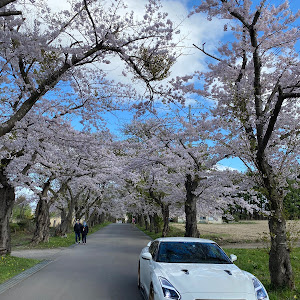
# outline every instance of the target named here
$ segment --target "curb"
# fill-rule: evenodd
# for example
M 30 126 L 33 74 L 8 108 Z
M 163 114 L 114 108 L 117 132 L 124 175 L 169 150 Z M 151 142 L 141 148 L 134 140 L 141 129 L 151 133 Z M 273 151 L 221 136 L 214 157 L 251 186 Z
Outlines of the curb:
M 43 260 L 43 261 L 28 269 L 19 274 L 3 283 L 4 284 L 0 284 L 0 294 L 4 293 L 7 290 L 11 288 L 22 281 L 29 277 L 40 270 L 45 267 L 53 261 L 51 260 Z

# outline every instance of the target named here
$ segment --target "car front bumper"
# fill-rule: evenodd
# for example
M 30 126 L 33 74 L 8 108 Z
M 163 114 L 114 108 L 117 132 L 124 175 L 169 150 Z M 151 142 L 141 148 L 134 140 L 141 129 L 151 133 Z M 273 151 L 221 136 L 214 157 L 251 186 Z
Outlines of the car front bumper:
M 183 293 L 179 295 L 181 296 L 180 300 L 257 300 L 257 299 L 254 293 L 253 294 L 229 293 Z M 162 293 L 155 293 L 155 300 L 166 300 L 168 299 L 164 297 Z

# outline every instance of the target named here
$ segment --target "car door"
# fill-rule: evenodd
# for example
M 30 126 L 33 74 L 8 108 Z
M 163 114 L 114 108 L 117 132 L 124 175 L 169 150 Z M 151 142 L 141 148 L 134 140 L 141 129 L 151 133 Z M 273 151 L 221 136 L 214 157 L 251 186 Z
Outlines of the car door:
M 149 295 L 150 285 L 151 281 L 151 277 L 153 270 L 153 265 L 155 261 L 158 249 L 159 242 L 157 241 L 153 241 L 155 242 L 152 242 L 149 248 L 149 251 L 152 256 L 152 258 L 151 260 L 143 259 L 142 257 L 141 264 L 141 283 L 143 286 L 147 295 Z

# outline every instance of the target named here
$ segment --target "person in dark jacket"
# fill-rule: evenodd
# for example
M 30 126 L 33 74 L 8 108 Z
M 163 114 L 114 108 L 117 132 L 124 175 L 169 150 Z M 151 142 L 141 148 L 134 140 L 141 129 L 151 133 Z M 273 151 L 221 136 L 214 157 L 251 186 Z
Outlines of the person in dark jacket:
M 86 244 L 86 237 L 88 233 L 89 229 L 89 228 L 86 222 L 83 223 L 81 234 L 82 232 L 82 240 L 83 244 Z
M 82 231 L 82 227 L 83 227 L 78 218 L 74 226 L 75 238 L 76 244 L 80 243 L 80 236 Z

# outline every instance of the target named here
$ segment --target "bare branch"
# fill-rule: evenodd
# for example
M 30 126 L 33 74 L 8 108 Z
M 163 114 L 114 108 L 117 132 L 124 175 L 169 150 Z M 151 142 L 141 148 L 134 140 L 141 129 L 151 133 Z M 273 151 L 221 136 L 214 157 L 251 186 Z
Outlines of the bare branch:
M 193 45 L 193 46 L 202 52 L 206 55 L 218 61 L 223 62 L 224 62 L 224 61 L 210 54 L 204 50 L 204 47 L 205 43 L 202 44 L 202 49 L 194 44 Z M 234 68 L 231 64 L 229 64 L 226 62 L 225 62 L 229 67 Z
M 3 11 L 5 12 L 0 12 L 0 17 L 12 16 L 15 15 L 20 15 L 23 13 L 20 11 Z
M 84 5 L 88 15 L 93 27 L 94 31 L 96 45 L 98 45 L 98 38 L 95 24 L 90 12 L 88 8 L 88 5 L 86 0 L 84 0 Z

